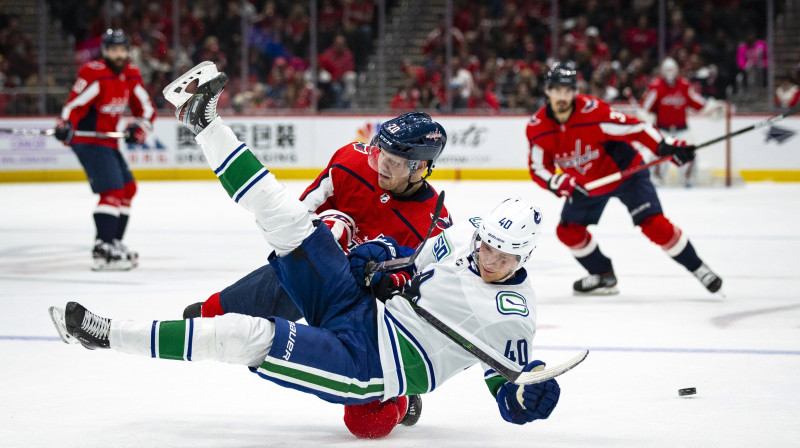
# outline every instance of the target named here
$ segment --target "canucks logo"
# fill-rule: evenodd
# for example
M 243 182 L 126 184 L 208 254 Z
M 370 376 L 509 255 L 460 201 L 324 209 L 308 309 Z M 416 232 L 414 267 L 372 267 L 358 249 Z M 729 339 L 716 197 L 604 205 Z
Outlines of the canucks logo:
M 523 296 L 517 293 L 509 291 L 502 291 L 496 295 L 496 301 L 498 312 L 505 315 L 517 314 L 523 316 L 527 316 L 529 313 L 526 300 Z
M 451 249 L 449 244 L 443 232 L 436 240 L 433 246 L 433 253 L 437 261 L 441 260 L 451 253 Z
M 472 217 L 474 218 L 470 218 L 469 221 L 475 228 L 478 228 L 480 225 L 482 221 L 482 218 L 480 217 Z

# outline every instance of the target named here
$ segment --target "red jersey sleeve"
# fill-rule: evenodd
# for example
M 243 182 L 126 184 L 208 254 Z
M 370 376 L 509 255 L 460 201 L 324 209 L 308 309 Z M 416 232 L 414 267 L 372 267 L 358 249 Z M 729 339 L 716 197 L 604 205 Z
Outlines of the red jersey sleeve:
M 622 141 L 627 143 L 637 150 L 643 145 L 656 155 L 658 145 L 663 139 L 662 135 L 650 124 L 643 122 L 636 118 L 624 114 L 614 109 L 605 103 L 601 103 L 597 109 L 596 113 L 600 122 L 600 128 L 605 135 L 607 140 L 618 141 Z
M 100 97 L 100 84 L 99 79 L 102 75 L 105 68 L 105 65 L 97 61 L 90 61 L 83 66 L 78 72 L 78 76 L 71 89 L 69 98 L 62 109 L 61 115 L 61 119 L 70 121 L 73 126 L 77 128 L 78 122 L 88 113 L 93 103 Z
M 139 70 L 136 66 L 129 65 L 127 70 L 126 77 L 131 93 L 129 103 L 132 113 L 135 117 L 142 118 L 151 122 L 155 121 L 156 113 L 156 109 L 152 100 L 144 87 L 142 77 Z
M 546 151 L 540 142 L 540 139 L 546 139 L 548 134 L 552 134 L 552 131 L 543 120 L 543 111 L 541 111 L 533 116 L 526 127 L 526 135 L 530 146 L 528 157 L 528 164 L 532 180 L 540 186 L 546 189 L 549 181 L 555 172 L 556 168 L 554 160 L 550 151 Z

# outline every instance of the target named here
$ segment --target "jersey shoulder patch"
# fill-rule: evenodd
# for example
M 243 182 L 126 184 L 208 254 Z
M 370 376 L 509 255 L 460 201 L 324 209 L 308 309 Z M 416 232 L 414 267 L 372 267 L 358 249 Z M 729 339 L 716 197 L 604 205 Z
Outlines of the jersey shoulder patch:
M 496 296 L 496 302 L 498 313 L 505 315 L 516 315 L 527 316 L 529 315 L 529 311 L 525 297 L 517 292 L 509 291 L 501 291 Z
M 433 254 L 437 262 L 440 261 L 452 253 L 452 248 L 444 232 L 438 236 L 434 242 L 433 247 Z

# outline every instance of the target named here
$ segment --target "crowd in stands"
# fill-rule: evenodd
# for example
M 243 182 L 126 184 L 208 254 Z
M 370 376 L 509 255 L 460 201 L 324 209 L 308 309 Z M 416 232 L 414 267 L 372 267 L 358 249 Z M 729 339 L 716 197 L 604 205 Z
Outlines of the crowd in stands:
M 653 77 L 658 75 L 657 1 L 561 1 L 557 50 L 552 51 L 550 1 L 525 0 L 498 2 L 477 2 L 457 0 L 451 31 L 454 53 L 451 67 L 446 67 L 443 61 L 445 22 L 441 19 L 436 29 L 431 31 L 422 49 L 426 61 L 417 67 L 405 62 L 401 68 L 406 77 L 404 85 L 391 102 L 392 109 L 440 107 L 447 102 L 446 70 L 450 70 L 453 107 L 457 110 L 477 110 L 493 112 L 510 109 L 532 112 L 545 103 L 543 78 L 552 60 L 572 61 L 578 70 L 580 90 L 608 101 L 638 103 Z M 705 0 L 700 5 L 691 1 L 668 1 L 665 53 L 680 63 L 681 75 L 691 80 L 705 97 L 726 98 L 738 90 L 766 85 L 767 59 L 764 28 L 756 18 L 764 17 L 764 3 L 735 0 Z M 794 70 L 779 79 L 788 86 L 796 85 L 800 79 L 800 64 Z
M 275 109 L 310 110 L 316 102 L 318 109 L 348 109 L 357 87 L 357 73 L 365 70 L 377 32 L 377 6 L 373 0 L 319 0 L 317 15 L 317 85 L 312 84 L 310 45 L 311 20 L 307 3 L 287 0 L 180 0 L 177 23 L 173 23 L 173 0 L 50 0 L 51 15 L 60 21 L 65 32 L 74 36 L 78 47 L 76 66 L 100 54 L 100 37 L 107 27 L 124 29 L 131 39 L 131 59 L 141 70 L 146 87 L 159 108 L 167 107 L 161 91 L 175 76 L 203 60 L 212 60 L 233 79 L 219 103 L 245 114 Z M 453 63 L 447 67 L 445 55 L 446 22 L 442 16 L 420 49 L 425 59 L 416 65 L 408 59 L 397 68 L 404 74 L 403 85 L 388 105 L 393 110 L 423 109 L 446 110 L 449 100 L 456 111 L 532 111 L 544 104 L 543 77 L 551 60 L 573 61 L 580 75 L 579 89 L 609 101 L 638 102 L 658 68 L 657 0 L 560 0 L 556 51 L 552 44 L 550 0 L 456 0 L 452 25 Z M 666 53 L 679 62 L 682 75 L 694 81 L 704 96 L 723 98 L 749 85 L 766 85 L 767 54 L 764 39 L 764 2 L 748 0 L 667 1 Z M 21 86 L 37 67 L 31 55 L 31 39 L 22 33 L 14 16 L 0 16 L 0 80 L 5 87 Z M 780 76 L 776 83 L 776 106 L 800 79 L 800 67 Z M 387 12 L 397 1 L 388 1 Z

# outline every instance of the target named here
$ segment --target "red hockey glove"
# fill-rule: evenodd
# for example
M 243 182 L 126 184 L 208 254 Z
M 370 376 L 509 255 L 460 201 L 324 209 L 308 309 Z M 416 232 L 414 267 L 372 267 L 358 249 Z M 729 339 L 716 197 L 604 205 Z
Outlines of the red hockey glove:
M 142 127 L 139 123 L 131 123 L 125 131 L 125 142 L 128 144 L 138 144 L 140 145 L 144 143 L 148 135 L 148 131 Z
M 322 222 L 329 227 L 333 235 L 345 253 L 349 253 L 349 247 L 356 230 L 356 226 L 354 220 L 348 215 L 337 210 L 330 209 L 322 212 L 318 215 Z
M 563 173 L 553 175 L 548 183 L 548 189 L 556 195 L 562 197 L 570 197 L 575 191 L 578 186 L 576 179 L 571 175 Z
M 388 435 L 405 415 L 407 406 L 407 399 L 404 395 L 382 402 L 379 400 L 359 405 L 345 405 L 344 422 L 346 426 L 352 434 L 359 438 L 375 439 L 384 437 Z
M 74 135 L 74 130 L 71 121 L 59 120 L 56 125 L 54 135 L 55 138 L 63 142 L 67 145 L 70 143 Z
M 396 273 L 384 275 L 380 281 L 371 286 L 374 297 L 383 302 L 391 298 L 402 291 L 404 286 L 411 280 L 411 275 L 404 271 L 400 271 Z
M 672 156 L 672 161 L 679 166 L 691 161 L 695 158 L 695 145 L 689 145 L 686 141 L 674 139 L 666 137 L 659 143 L 658 150 L 659 155 L 664 156 Z

